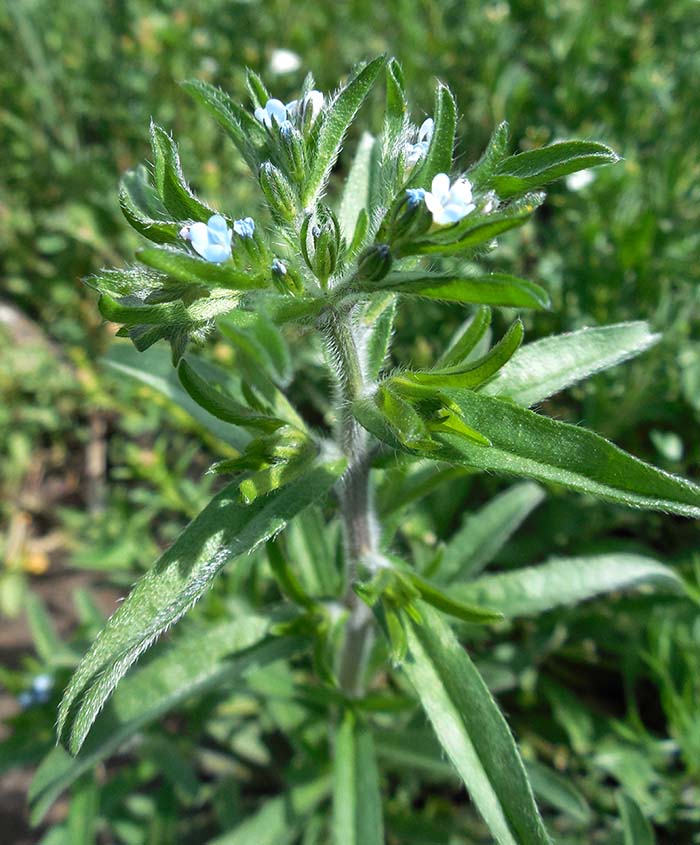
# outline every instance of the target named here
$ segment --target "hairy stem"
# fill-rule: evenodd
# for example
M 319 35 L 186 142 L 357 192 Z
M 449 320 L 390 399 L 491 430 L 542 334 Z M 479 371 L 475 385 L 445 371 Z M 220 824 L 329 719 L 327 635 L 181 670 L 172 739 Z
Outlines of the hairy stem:
M 373 620 L 371 612 L 352 590 L 352 582 L 356 577 L 361 563 L 370 561 L 377 548 L 377 532 L 370 481 L 370 458 L 367 432 L 356 422 L 351 411 L 351 403 L 362 394 L 367 387 L 361 352 L 351 316 L 332 311 L 328 315 L 323 328 L 328 352 L 336 383 L 336 440 L 348 458 L 348 468 L 340 484 L 339 494 L 345 545 L 346 573 L 346 591 L 344 600 L 350 611 L 340 658 L 339 679 L 342 688 L 347 695 L 358 696 L 363 693 L 362 680 L 373 637 Z

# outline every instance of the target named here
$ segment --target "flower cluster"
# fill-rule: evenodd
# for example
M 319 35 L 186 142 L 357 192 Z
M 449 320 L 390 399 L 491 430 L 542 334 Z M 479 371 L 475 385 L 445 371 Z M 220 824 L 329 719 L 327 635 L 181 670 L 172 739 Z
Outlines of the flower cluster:
M 254 110 L 255 117 L 262 125 L 271 130 L 276 126 L 281 129 L 285 124 L 294 122 L 298 120 L 304 121 L 308 119 L 309 123 L 313 123 L 322 110 L 325 100 L 323 93 L 317 90 L 310 90 L 299 100 L 293 100 L 286 104 L 278 99 L 272 98 L 268 100 L 263 108 L 259 107 Z

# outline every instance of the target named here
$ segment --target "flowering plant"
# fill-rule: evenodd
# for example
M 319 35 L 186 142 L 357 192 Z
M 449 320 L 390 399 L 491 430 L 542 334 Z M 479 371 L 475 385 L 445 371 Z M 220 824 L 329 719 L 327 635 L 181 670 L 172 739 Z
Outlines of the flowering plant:
M 61 748 L 34 788 L 43 801 L 110 750 L 145 724 L 195 692 L 247 684 L 257 668 L 288 658 L 304 681 L 296 690 L 306 707 L 327 717 L 332 736 L 305 731 L 288 799 L 302 823 L 331 801 L 317 828 L 344 845 L 384 842 L 380 777 L 392 749 L 384 737 L 407 726 L 419 706 L 495 840 L 502 845 L 533 845 L 550 842 L 518 745 L 467 648 L 487 625 L 496 637 L 501 621 L 671 574 L 660 564 L 630 555 L 618 560 L 560 560 L 499 576 L 482 576 L 495 536 L 506 536 L 544 494 L 531 480 L 507 492 L 482 519 L 472 520 L 434 561 L 415 560 L 397 535 L 402 508 L 439 486 L 449 473 L 503 472 L 616 502 L 688 516 L 700 516 L 700 487 L 635 459 L 593 432 L 534 413 L 532 406 L 588 376 L 648 349 L 659 339 L 642 322 L 587 329 L 522 346 L 523 327 L 518 318 L 495 344 L 490 343 L 491 308 L 547 309 L 548 292 L 531 281 L 483 269 L 480 262 L 502 234 L 525 224 L 546 198 L 540 189 L 553 180 L 618 159 L 606 145 L 574 140 L 510 156 L 507 126 L 498 126 L 482 158 L 465 172 L 455 171 L 456 106 L 448 87 L 437 85 L 434 113 L 418 130 L 412 122 L 399 64 L 380 57 L 361 67 L 332 96 L 318 92 L 309 76 L 298 99 L 284 105 L 249 72 L 250 109 L 199 80 L 184 85 L 229 135 L 259 183 L 270 220 L 212 208 L 195 195 L 183 177 L 177 146 L 165 129 L 151 125 L 152 167 L 126 175 L 119 197 L 127 221 L 148 240 L 131 268 L 104 271 L 89 281 L 100 292 L 99 311 L 141 350 L 167 339 L 180 386 L 210 419 L 227 424 L 232 453 L 211 468 L 229 481 L 134 588 L 85 655 L 64 694 L 57 722 Z M 221 570 L 264 548 L 262 575 L 270 599 L 261 610 L 232 604 L 238 616 L 215 628 L 185 626 L 147 665 L 124 678 L 131 665 L 204 596 Z M 395 315 L 404 297 L 470 309 L 458 332 L 429 368 L 388 367 Z M 325 200 L 347 131 L 383 69 L 387 104 L 381 133 L 362 139 L 338 204 Z M 302 380 L 308 356 L 291 357 L 288 341 L 322 351 L 335 391 L 305 404 L 295 401 L 295 371 Z M 236 365 L 223 373 L 191 349 L 217 329 L 233 344 Z M 139 694 L 139 708 L 124 705 L 130 683 Z M 114 709 L 101 712 L 114 692 Z

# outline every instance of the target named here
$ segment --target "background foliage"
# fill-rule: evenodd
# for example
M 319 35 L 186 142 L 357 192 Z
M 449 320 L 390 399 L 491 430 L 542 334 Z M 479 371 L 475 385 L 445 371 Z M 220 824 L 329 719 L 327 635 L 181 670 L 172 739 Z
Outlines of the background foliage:
M 24 832 L 23 782 L 16 766 L 35 764 L 51 745 L 56 696 L 36 689 L 36 676 L 50 675 L 57 691 L 112 603 L 207 500 L 213 481 L 202 472 L 214 457 L 227 455 L 227 446 L 160 391 L 126 376 L 135 359 L 111 344 L 110 326 L 101 325 L 93 296 L 78 280 L 106 264 L 121 263 L 137 244 L 117 209 L 117 177 L 146 156 L 149 117 L 176 133 L 188 177 L 214 207 L 254 210 L 255 186 L 222 136 L 176 84 L 197 76 L 244 98 L 243 64 L 256 68 L 283 100 L 293 97 L 307 68 L 326 91 L 354 62 L 385 51 L 400 58 L 418 112 L 430 110 L 431 76 L 449 83 L 460 105 L 459 148 L 465 164 L 479 156 L 494 126 L 506 117 L 525 150 L 568 136 L 605 141 L 624 157 L 622 164 L 596 172 L 592 182 L 555 185 L 533 223 L 502 239 L 498 268 L 541 282 L 553 296 L 552 312 L 525 317 L 528 336 L 645 317 L 664 337 L 658 350 L 549 401 L 547 414 L 585 425 L 672 471 L 698 479 L 700 395 L 700 211 L 700 147 L 697 85 L 700 74 L 700 6 L 694 2 L 421 2 L 349 3 L 84 1 L 56 6 L 40 0 L 0 5 L 0 122 L 4 161 L 0 178 L 0 454 L 2 465 L 0 605 L 3 613 L 2 709 L 9 741 L 0 747 L 0 769 L 8 771 L 4 811 L 16 818 L 16 842 L 38 841 L 43 834 Z M 591 819 L 616 813 L 618 789 L 630 832 L 637 806 L 655 825 L 659 842 L 690 843 L 699 824 L 698 730 L 700 634 L 695 605 L 683 597 L 638 594 L 551 612 L 532 622 L 515 621 L 494 651 L 486 638 L 480 652 L 492 662 L 492 684 L 529 758 L 543 760 L 574 782 L 589 804 L 552 789 L 549 804 L 561 842 L 611 841 L 623 828 L 604 829 Z M 46 841 L 93 842 L 96 832 L 118 842 L 203 841 L 255 809 L 267 814 L 259 826 L 276 842 L 274 797 L 290 748 L 275 745 L 295 716 L 293 681 L 280 670 L 261 675 L 257 694 L 226 700 L 213 712 L 196 700 L 105 773 L 110 787 L 98 791 L 92 779 L 79 780 L 46 825 Z M 697 586 L 697 527 L 687 520 L 630 511 L 550 490 L 518 532 L 494 552 L 496 568 L 505 570 L 556 555 L 579 556 L 624 550 L 671 563 Z M 421 757 L 429 778 L 391 791 L 387 826 L 393 842 L 441 842 L 457 816 L 465 843 L 489 841 L 429 747 Z M 429 560 L 460 527 L 463 517 L 510 484 L 487 477 L 453 479 L 402 521 L 401 534 L 417 559 Z M 396 355 L 420 365 L 442 346 L 463 317 L 423 304 L 401 309 Z M 223 580 L 200 613 L 222 623 L 236 589 L 262 602 L 254 557 L 247 568 Z M 387 732 L 383 756 L 419 769 L 424 726 L 416 726 L 415 759 Z M 302 778 L 293 803 L 302 825 L 326 793 Z M 276 75 L 270 61 L 281 46 L 301 56 L 300 70 Z M 417 831 L 409 816 L 413 805 L 425 809 L 431 828 Z M 222 342 L 211 347 L 211 359 L 226 363 L 231 350 Z M 382 102 L 370 102 L 365 120 L 377 129 Z M 47 625 L 52 616 L 68 643 L 60 649 Z M 316 389 L 312 360 L 308 383 L 296 387 L 299 394 Z M 34 645 L 20 627 L 28 609 Z M 106 350 L 118 368 L 100 363 Z

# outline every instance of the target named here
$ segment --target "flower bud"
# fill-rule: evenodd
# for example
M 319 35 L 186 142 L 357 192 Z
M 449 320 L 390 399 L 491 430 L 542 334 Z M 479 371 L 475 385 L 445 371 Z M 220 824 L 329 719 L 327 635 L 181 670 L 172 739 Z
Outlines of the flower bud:
M 312 225 L 313 215 L 309 214 L 302 223 L 300 234 L 302 252 L 308 266 L 324 287 L 336 269 L 341 249 L 341 235 L 339 222 L 331 209 L 322 206 L 318 211 Z
M 361 279 L 365 279 L 371 281 L 378 281 L 384 278 L 390 270 L 393 262 L 389 245 L 385 244 L 374 244 L 363 251 L 359 259 L 358 264 L 358 274 Z
M 301 134 L 291 121 L 287 120 L 279 126 L 280 149 L 282 164 L 293 182 L 299 183 L 303 181 L 306 170 L 305 145 Z
M 298 213 L 296 196 L 293 188 L 281 170 L 268 161 L 262 164 L 259 174 L 260 185 L 274 216 L 279 222 L 292 223 L 295 219 Z
M 403 198 L 396 208 L 389 225 L 389 239 L 392 243 L 401 240 L 420 236 L 428 230 L 432 224 L 432 217 L 425 205 L 424 198 L 425 192 L 419 188 L 407 189 Z

